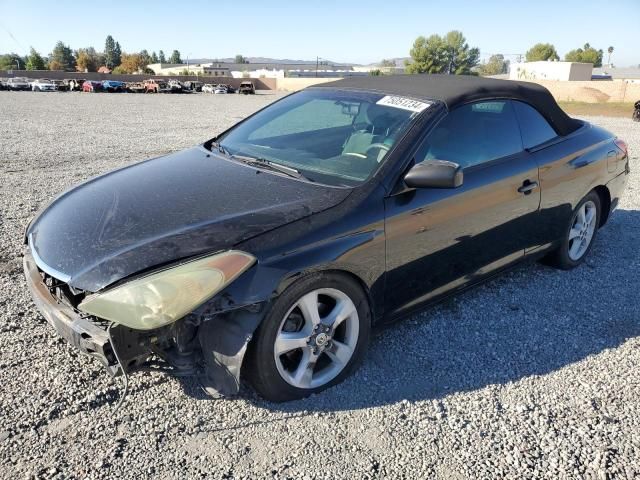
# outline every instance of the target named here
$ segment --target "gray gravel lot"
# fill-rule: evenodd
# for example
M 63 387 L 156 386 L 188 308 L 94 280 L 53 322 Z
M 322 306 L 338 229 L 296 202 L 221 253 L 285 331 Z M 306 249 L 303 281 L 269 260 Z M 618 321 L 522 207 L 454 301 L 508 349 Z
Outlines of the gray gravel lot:
M 122 390 L 121 379 L 109 379 L 96 361 L 83 356 L 57 338 L 31 302 L 21 271 L 22 232 L 30 217 L 59 192 L 88 177 L 132 162 L 194 145 L 278 97 L 271 95 L 241 96 L 100 94 L 0 92 L 0 478 L 443 478 L 640 478 L 640 469 L 640 229 L 639 124 L 626 119 L 590 118 L 629 141 L 633 175 L 619 210 L 601 232 L 586 264 L 568 273 L 531 263 L 377 334 L 362 368 L 343 384 L 313 398 L 282 405 L 266 403 L 245 387 L 238 399 L 212 400 L 202 397 L 195 383 L 149 372 L 131 378 L 131 392 L 121 410 L 112 412 Z

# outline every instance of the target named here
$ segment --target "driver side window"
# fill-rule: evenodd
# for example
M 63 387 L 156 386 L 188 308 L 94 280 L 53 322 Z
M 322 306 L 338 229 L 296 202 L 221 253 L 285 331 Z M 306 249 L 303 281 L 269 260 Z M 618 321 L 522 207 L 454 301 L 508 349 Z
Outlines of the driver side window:
M 256 140 L 299 133 L 310 132 L 325 129 L 351 125 L 353 121 L 353 116 L 344 110 L 340 104 L 332 100 L 314 99 L 299 106 L 287 112 L 287 115 L 277 116 L 250 134 L 248 140 Z
M 459 164 L 462 168 L 466 168 L 518 153 L 523 150 L 522 142 L 518 125 L 512 105 L 509 100 L 493 100 L 473 103 L 461 106 L 455 109 L 442 119 L 428 135 L 416 156 L 416 162 L 435 160 L 446 160 Z

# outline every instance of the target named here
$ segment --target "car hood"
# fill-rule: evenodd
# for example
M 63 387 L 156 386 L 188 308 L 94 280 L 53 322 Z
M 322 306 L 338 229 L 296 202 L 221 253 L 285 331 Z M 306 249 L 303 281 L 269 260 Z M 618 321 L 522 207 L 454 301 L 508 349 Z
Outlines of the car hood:
M 347 197 L 352 190 L 318 185 L 250 167 L 213 153 L 201 146 L 129 166 L 90 180 L 60 195 L 35 218 L 26 231 L 31 250 L 41 269 L 79 289 L 94 292 L 130 275 L 184 258 L 231 248 L 238 243 L 288 223 L 335 206 Z

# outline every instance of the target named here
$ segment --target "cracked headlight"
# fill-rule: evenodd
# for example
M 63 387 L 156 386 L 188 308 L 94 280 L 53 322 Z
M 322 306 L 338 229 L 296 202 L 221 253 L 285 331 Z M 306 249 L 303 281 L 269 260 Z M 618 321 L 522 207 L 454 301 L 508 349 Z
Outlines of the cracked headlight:
M 83 312 L 124 325 L 133 329 L 146 330 L 157 328 L 174 322 L 192 311 L 232 282 L 255 262 L 255 258 L 249 254 L 239 251 L 228 251 L 220 254 L 194 260 L 144 276 L 107 291 L 91 295 L 85 298 L 78 307 Z

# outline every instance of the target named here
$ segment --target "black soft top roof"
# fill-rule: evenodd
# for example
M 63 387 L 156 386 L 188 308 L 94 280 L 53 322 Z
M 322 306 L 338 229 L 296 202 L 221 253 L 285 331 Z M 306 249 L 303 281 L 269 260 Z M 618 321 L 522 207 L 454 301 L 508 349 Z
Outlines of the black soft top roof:
M 392 75 L 357 77 L 351 77 L 336 81 L 315 85 L 314 87 L 326 88 L 353 89 L 375 91 L 395 95 L 444 101 L 449 111 L 459 105 L 474 101 L 501 98 L 515 99 L 528 103 L 541 113 L 560 135 L 567 135 L 578 128 L 582 123 L 570 117 L 560 108 L 548 90 L 539 84 L 527 82 L 493 79 L 473 76 L 453 75 Z

